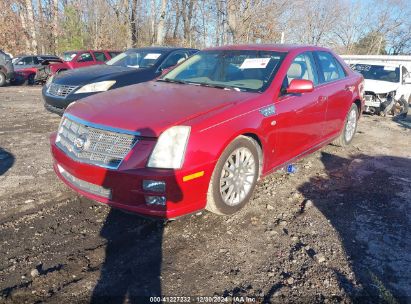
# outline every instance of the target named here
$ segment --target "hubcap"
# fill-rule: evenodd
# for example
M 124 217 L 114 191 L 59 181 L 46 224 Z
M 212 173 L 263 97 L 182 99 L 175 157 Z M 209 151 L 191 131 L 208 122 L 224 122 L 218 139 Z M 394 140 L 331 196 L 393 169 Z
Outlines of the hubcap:
M 234 206 L 240 204 L 249 193 L 254 182 L 256 171 L 256 163 L 253 154 L 247 148 L 241 147 L 232 152 L 226 161 L 222 170 L 220 180 L 220 192 L 224 201 L 227 205 Z
M 348 115 L 345 131 L 345 138 L 348 143 L 352 138 L 354 135 L 354 134 L 356 127 L 357 121 L 356 112 L 357 111 L 353 110 L 349 113 L 349 117 Z

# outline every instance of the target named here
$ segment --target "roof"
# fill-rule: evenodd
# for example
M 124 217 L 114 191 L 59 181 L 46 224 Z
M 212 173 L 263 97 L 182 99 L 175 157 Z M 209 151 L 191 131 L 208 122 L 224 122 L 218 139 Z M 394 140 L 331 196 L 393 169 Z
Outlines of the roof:
M 268 51 L 287 52 L 295 50 L 329 50 L 322 47 L 307 45 L 287 44 L 240 44 L 238 45 L 228 45 L 217 47 L 212 47 L 205 50 L 261 50 Z
M 141 50 L 158 51 L 166 51 L 183 50 L 196 50 L 193 48 L 175 47 L 157 46 L 151 46 L 153 47 L 148 47 L 134 48 L 128 49 L 131 50 Z

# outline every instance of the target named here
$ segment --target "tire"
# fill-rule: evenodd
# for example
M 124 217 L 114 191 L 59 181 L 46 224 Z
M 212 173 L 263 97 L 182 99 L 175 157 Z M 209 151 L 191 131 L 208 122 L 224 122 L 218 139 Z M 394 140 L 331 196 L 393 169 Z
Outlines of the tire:
M 4 73 L 2 72 L 0 72 L 0 87 L 2 87 L 6 85 L 6 77 Z
M 358 124 L 358 120 L 359 114 L 357 105 L 353 103 L 350 108 L 345 119 L 344 127 L 343 128 L 340 134 L 337 139 L 336 139 L 331 143 L 334 145 L 342 147 L 349 145 L 352 141 L 356 132 Z M 354 120 L 354 116 L 355 114 L 355 118 Z
M 26 80 L 25 83 L 25 85 L 34 85 L 35 83 L 35 74 L 30 74 Z
M 402 103 L 403 109 L 402 108 L 402 113 L 400 115 L 401 118 L 405 119 L 407 117 L 409 109 L 409 102 L 406 101 L 405 98 L 402 97 L 400 100 L 400 103 Z
M 259 146 L 253 139 L 243 136 L 239 136 L 228 145 L 220 157 L 212 174 L 207 195 L 207 202 L 206 209 L 213 213 L 221 215 L 229 215 L 235 213 L 245 206 L 251 197 L 257 181 L 259 173 Z M 238 196 L 236 189 L 240 191 Z M 243 160 L 238 162 L 237 159 Z M 222 177 L 225 180 L 221 181 Z M 223 198 L 223 192 L 225 195 Z

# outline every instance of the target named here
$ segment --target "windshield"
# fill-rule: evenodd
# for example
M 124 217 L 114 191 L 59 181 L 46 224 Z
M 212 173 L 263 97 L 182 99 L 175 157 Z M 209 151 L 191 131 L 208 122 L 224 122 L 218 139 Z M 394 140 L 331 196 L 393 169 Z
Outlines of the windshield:
M 163 51 L 157 51 L 143 50 L 145 51 L 137 50 L 129 50 L 116 56 L 107 62 L 105 63 L 108 65 L 125 67 L 136 68 L 147 68 L 152 66 L 156 64 L 159 59 L 165 52 Z
M 245 91 L 262 92 L 269 86 L 285 54 L 271 51 L 224 50 L 220 51 L 206 51 L 200 52 L 194 55 L 186 61 L 162 77 L 159 81 L 166 81 L 193 84 L 228 89 L 232 89 Z
M 364 77 L 366 79 L 384 81 L 392 82 L 397 83 L 400 81 L 400 71 L 399 67 L 391 66 L 376 65 L 362 64 L 354 64 L 350 67 L 355 71 L 361 73 Z
M 66 61 L 72 61 L 77 54 L 77 52 L 64 52 L 63 55 L 63 60 Z

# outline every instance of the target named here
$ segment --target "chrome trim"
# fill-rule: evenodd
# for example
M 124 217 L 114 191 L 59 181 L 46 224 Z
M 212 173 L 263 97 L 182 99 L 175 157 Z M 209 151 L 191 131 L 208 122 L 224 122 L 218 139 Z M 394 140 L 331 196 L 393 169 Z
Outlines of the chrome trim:
M 79 86 L 67 85 L 59 84 L 51 82 L 48 86 L 47 91 L 47 93 L 51 96 L 57 97 L 65 99 L 65 98 L 76 90 L 77 90 Z M 61 92 L 58 91 L 62 90 L 61 91 Z
M 134 144 L 130 148 L 130 149 L 117 165 L 111 165 L 107 164 L 105 165 L 97 163 L 87 162 L 89 161 L 83 161 L 77 158 L 74 158 L 67 154 L 65 150 L 63 150 L 57 142 L 59 135 L 57 135 L 56 142 L 56 146 L 64 153 L 70 158 L 81 163 L 83 163 L 103 168 L 117 170 L 122 164 L 127 155 L 133 150 L 135 146 L 140 140 L 140 132 L 135 132 L 117 128 L 109 127 L 104 125 L 92 123 L 85 120 L 79 118 L 71 114 L 65 113 L 62 118 L 59 126 L 58 133 L 59 133 L 61 126 L 65 118 L 69 119 L 86 127 L 90 127 L 96 129 L 104 131 L 135 136 L 135 140 Z
M 66 113 L 62 116 L 64 116 L 72 120 L 87 126 L 112 132 L 120 133 L 137 136 L 141 136 L 141 133 L 136 131 L 131 131 L 123 129 L 112 127 L 105 125 L 90 122 L 77 117 L 71 114 L 67 113 Z
M 57 165 L 58 170 L 61 175 L 67 182 L 81 190 L 91 194 L 97 195 L 105 198 L 110 199 L 112 198 L 112 189 L 108 188 L 88 182 L 77 177 L 73 175 L 66 171 L 63 167 L 58 164 Z

